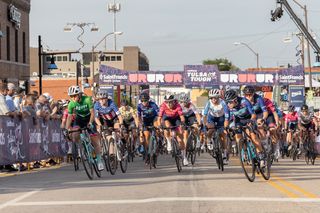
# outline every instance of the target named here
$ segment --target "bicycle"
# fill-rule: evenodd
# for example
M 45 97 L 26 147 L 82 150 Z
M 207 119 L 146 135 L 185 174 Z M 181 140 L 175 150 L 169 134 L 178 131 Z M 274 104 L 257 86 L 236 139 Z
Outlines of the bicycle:
M 213 136 L 212 134 L 211 142 L 213 142 L 213 150 L 211 151 L 209 151 L 209 153 L 212 157 L 216 159 L 216 162 L 219 170 L 224 171 L 224 166 L 222 153 L 223 151 L 222 142 L 220 137 L 221 129 L 216 128 L 216 125 L 215 127 L 209 128 L 206 129 L 208 130 L 213 129 L 214 131 Z
M 118 161 L 120 164 L 120 166 L 122 173 L 126 173 L 128 164 L 128 154 L 125 145 L 117 134 L 117 133 L 121 131 L 110 126 L 108 129 L 109 131 L 107 135 L 110 136 L 111 134 L 111 136 L 108 142 L 108 155 L 107 159 L 109 170 L 112 175 L 115 175 L 118 165 Z
M 294 137 L 296 136 L 294 135 L 298 133 L 298 130 L 288 130 L 292 132 L 292 137 L 291 148 L 288 152 L 289 157 L 293 159 L 294 162 L 299 156 L 298 155 L 298 154 L 300 146 L 299 139 L 298 137 Z
M 171 127 L 163 127 L 164 130 L 170 130 L 171 139 L 172 147 L 172 157 L 176 158 L 175 159 L 176 164 L 178 172 L 181 172 L 182 170 L 182 162 L 183 160 L 182 155 L 178 142 L 176 138 L 176 133 L 175 129 L 181 126 L 173 126 Z
M 262 173 L 261 174 L 265 180 L 269 180 L 270 178 L 270 166 L 271 164 L 270 159 L 270 155 L 266 154 L 266 151 L 263 146 L 262 146 L 264 154 L 265 154 L 266 158 L 266 163 L 265 167 L 261 168 L 260 165 L 260 160 L 257 156 L 257 152 L 255 147 L 250 136 L 247 134 L 245 130 L 252 130 L 251 127 L 245 126 L 239 126 L 235 128 L 238 132 L 240 130 L 242 135 L 242 139 L 239 142 L 239 156 L 242 168 L 245 174 L 245 175 L 250 182 L 253 182 L 255 179 L 255 174 L 258 173 Z
M 186 148 L 186 154 L 187 158 L 191 160 L 191 164 L 194 165 L 195 163 L 197 152 L 196 146 L 197 142 L 197 138 L 194 131 L 195 129 L 199 129 L 193 126 L 187 126 L 186 129 L 188 133 L 187 143 Z
M 78 143 L 71 140 L 71 138 L 70 138 L 68 133 L 65 131 L 63 131 L 63 134 L 66 141 L 72 141 L 72 159 L 73 161 L 75 171 L 78 171 L 80 169 L 79 164 L 81 156 L 79 154 L 79 145 Z
M 145 126 L 146 129 L 150 131 L 150 138 L 148 146 L 148 150 L 147 154 L 149 157 L 149 163 L 150 169 L 151 171 L 152 167 L 156 168 L 158 152 L 158 142 L 156 132 L 157 128 L 153 126 Z
M 133 162 L 133 160 L 135 156 L 135 143 L 132 130 L 133 131 L 138 128 L 134 127 L 130 127 L 132 128 L 126 129 L 126 130 L 128 134 L 127 148 L 128 154 L 128 162 Z
M 94 170 L 97 176 L 97 177 L 101 177 L 101 173 L 98 169 L 97 161 L 93 155 L 94 151 L 94 148 L 91 142 L 90 136 L 88 132 L 89 128 L 87 127 L 83 127 L 85 128 L 80 128 L 76 130 L 71 130 L 68 132 L 69 134 L 75 132 L 80 132 L 80 138 L 81 146 L 79 146 L 80 150 L 81 161 L 82 161 L 85 171 L 89 179 L 92 180 L 93 178 Z
M 106 170 L 108 172 L 110 172 L 109 163 L 108 165 L 108 160 L 109 146 L 107 137 L 108 133 L 108 127 L 104 126 L 101 126 L 100 129 L 101 138 L 100 143 L 102 151 L 102 157 L 104 161 Z
M 310 136 L 311 132 L 310 130 L 302 130 L 301 133 L 301 139 L 303 146 L 305 150 L 305 160 L 307 165 L 309 165 L 310 162 L 313 166 L 315 162 L 315 160 L 317 156 L 315 151 L 314 142 L 311 138 Z

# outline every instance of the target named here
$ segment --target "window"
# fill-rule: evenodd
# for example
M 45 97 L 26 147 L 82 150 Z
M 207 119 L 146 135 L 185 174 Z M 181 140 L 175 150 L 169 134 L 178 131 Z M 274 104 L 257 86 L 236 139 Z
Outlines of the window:
M 11 45 L 10 44 L 10 29 L 8 25 L 6 28 L 6 37 L 7 47 L 6 45 L 7 51 L 7 59 L 9 62 L 11 57 L 9 56 L 11 55 L 10 50 Z
M 51 60 L 51 56 L 46 56 L 46 62 L 50 62 Z
M 122 59 L 122 57 L 121 56 L 117 56 L 116 59 L 117 61 L 121 61 Z
M 115 56 L 111 56 L 111 61 L 115 61 L 116 59 L 116 57 Z
M 26 63 L 26 34 L 27 33 L 23 32 L 23 43 L 22 41 L 23 49 L 23 54 L 22 52 L 23 56 L 23 63 Z
M 67 56 L 63 56 L 63 61 L 68 61 L 68 57 Z
M 54 58 L 54 61 L 58 60 L 57 59 L 55 55 L 53 58 Z M 50 61 L 51 61 L 51 60 L 50 59 Z
M 110 61 L 110 56 L 106 56 L 105 58 L 106 60 L 104 61 Z
M 62 61 L 62 56 L 57 56 L 57 61 Z
M 18 31 L 16 28 L 15 33 L 15 61 L 18 62 L 19 61 L 18 58 L 19 60 L 18 49 Z

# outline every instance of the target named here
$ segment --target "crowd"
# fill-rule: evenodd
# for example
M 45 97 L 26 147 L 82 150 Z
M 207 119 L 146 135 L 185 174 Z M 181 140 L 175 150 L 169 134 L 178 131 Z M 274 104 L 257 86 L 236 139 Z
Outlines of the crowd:
M 63 107 L 67 107 L 67 102 L 62 100 L 54 101 L 53 97 L 49 93 L 45 93 L 41 95 L 36 91 L 26 94 L 25 90 L 21 88 L 17 87 L 12 83 L 6 83 L 0 82 L 0 116 L 8 116 L 21 119 L 25 117 L 32 117 L 35 126 L 39 118 L 44 120 L 55 119 L 61 119 L 63 112 Z M 4 172 L 21 171 L 27 170 L 27 166 L 24 164 L 18 164 L 14 165 L 0 165 L 0 172 Z M 57 164 L 53 159 L 49 159 L 51 160 L 40 162 L 31 162 L 27 164 L 31 166 L 28 168 L 40 168 L 41 166 L 52 165 Z

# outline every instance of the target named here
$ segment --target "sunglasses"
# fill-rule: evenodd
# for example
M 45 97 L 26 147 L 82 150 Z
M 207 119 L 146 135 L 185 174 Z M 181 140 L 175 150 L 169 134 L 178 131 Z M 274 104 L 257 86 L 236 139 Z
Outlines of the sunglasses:
M 226 101 L 227 104 L 231 104 L 235 103 L 235 100 L 229 100 L 231 101 Z
M 70 95 L 70 98 L 74 98 L 79 96 L 78 95 Z
M 141 100 L 142 103 L 146 103 L 150 100 Z

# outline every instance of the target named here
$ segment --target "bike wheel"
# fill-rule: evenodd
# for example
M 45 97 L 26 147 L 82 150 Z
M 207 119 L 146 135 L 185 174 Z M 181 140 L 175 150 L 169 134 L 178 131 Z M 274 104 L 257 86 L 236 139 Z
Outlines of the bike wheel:
M 115 142 L 113 138 L 110 138 L 108 148 L 109 146 L 108 150 L 108 152 L 109 150 L 107 159 L 108 165 L 109 170 L 111 174 L 111 175 L 115 175 L 117 168 L 118 161 L 117 158 L 116 149 L 115 145 L 116 146 Z
M 187 153 L 188 158 L 190 158 L 192 166 L 193 165 L 195 164 L 196 156 L 196 151 L 197 153 L 196 147 L 196 143 L 197 143 L 195 135 L 191 133 L 188 139 L 187 144 L 187 149 L 188 155 Z
M 221 140 L 218 134 L 217 134 L 215 138 L 215 143 L 214 141 L 216 148 L 215 147 L 216 155 L 216 160 L 219 170 L 224 171 L 224 167 L 222 153 L 222 149 Z
M 107 141 L 103 138 L 101 138 L 102 155 L 103 161 L 105 165 L 106 171 L 109 172 L 108 159 L 108 145 Z
M 79 169 L 79 164 L 80 158 L 78 156 L 78 143 L 76 142 L 72 142 L 72 154 L 74 166 L 75 171 L 78 171 Z
M 86 147 L 87 146 L 80 146 L 80 153 L 82 162 L 86 173 L 89 179 L 92 180 L 93 178 L 93 169 L 94 171 L 93 164 L 91 162 L 92 158 L 90 153 L 88 151 Z
M 267 157 L 266 162 L 266 164 L 264 168 L 260 168 L 261 175 L 262 175 L 265 180 L 269 180 L 270 178 L 270 172 L 271 166 L 272 162 L 271 164 L 272 153 L 265 153 Z
M 128 152 L 125 144 L 122 144 L 120 148 L 118 145 L 118 149 L 120 149 L 121 157 L 120 166 L 122 173 L 126 173 L 128 165 Z
M 178 172 L 181 172 L 182 170 L 182 160 L 179 148 L 178 147 L 178 142 L 174 139 L 172 140 L 173 150 L 173 154 L 175 159 L 176 165 Z
M 98 170 L 98 165 L 96 159 L 94 159 L 93 167 L 95 172 L 97 176 L 97 177 L 101 178 L 101 172 L 102 171 Z
M 242 141 L 239 142 L 239 155 L 242 168 L 245 174 L 245 175 L 250 182 L 253 182 L 255 179 L 255 163 L 249 147 L 248 148 L 249 143 L 242 140 Z
M 153 136 L 151 136 L 150 139 L 148 146 L 149 163 L 149 166 L 150 170 L 151 170 L 154 165 L 155 168 L 154 164 L 155 166 L 154 158 L 155 152 L 156 138 Z

